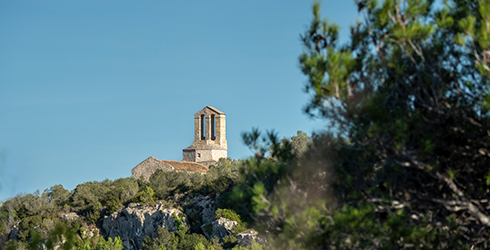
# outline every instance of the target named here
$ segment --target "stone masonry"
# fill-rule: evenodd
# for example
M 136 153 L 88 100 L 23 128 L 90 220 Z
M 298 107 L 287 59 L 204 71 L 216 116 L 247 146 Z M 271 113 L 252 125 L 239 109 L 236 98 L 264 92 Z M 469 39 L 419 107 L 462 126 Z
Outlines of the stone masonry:
M 195 162 L 203 165 L 208 166 L 216 162 L 221 158 L 227 158 L 226 119 L 225 113 L 211 106 L 207 106 L 194 115 L 194 138 L 193 145 L 183 149 L 183 161 Z
M 194 115 L 194 138 L 193 145 L 183 149 L 183 161 L 178 161 L 160 160 L 152 156 L 143 161 L 132 169 L 132 177 L 138 179 L 141 177 L 148 181 L 151 175 L 158 169 L 165 171 L 183 171 L 200 172 L 204 173 L 208 171 L 208 167 L 216 162 L 221 158 L 227 158 L 226 122 L 226 114 L 211 106 L 207 106 Z

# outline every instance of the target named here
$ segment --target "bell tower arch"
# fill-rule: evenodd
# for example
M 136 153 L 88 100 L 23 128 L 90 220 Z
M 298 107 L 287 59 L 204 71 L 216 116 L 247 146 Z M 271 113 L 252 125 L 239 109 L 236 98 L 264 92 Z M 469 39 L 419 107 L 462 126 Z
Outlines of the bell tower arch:
M 211 106 L 207 106 L 195 114 L 194 115 L 194 140 L 192 145 L 184 149 L 183 150 L 183 161 L 189 161 L 199 163 L 203 165 L 208 166 L 216 162 L 221 158 L 227 158 L 226 125 L 226 114 L 223 112 Z

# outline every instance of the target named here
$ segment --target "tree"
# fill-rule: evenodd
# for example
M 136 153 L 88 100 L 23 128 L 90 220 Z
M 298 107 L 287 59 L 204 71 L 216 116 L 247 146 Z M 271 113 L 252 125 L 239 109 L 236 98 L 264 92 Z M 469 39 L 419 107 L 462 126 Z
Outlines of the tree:
M 60 184 L 52 186 L 49 190 L 44 191 L 47 192 L 48 201 L 53 204 L 61 207 L 66 204 L 71 193 Z
M 285 145 L 290 143 L 291 151 L 296 157 L 301 157 L 308 149 L 311 144 L 311 139 L 307 134 L 307 133 L 300 130 L 298 130 L 296 135 L 294 135 L 289 139 L 285 137 L 279 141 L 282 146 L 286 146 Z
M 467 0 L 445 1 L 443 8 L 436 8 L 433 0 L 386 0 L 380 3 L 374 0 L 357 0 L 356 4 L 363 20 L 351 27 L 351 44 L 339 45 L 337 40 L 339 27 L 320 17 L 320 3 L 313 6 L 314 18 L 309 28 L 301 37 L 304 48 L 300 61 L 302 71 L 307 76 L 306 91 L 313 95 L 305 110 L 309 115 L 329 119 L 340 134 L 348 139 L 337 152 L 338 160 L 335 164 L 335 179 L 334 186 L 340 209 L 320 221 L 322 232 L 314 244 L 353 248 L 398 248 L 424 244 L 419 248 L 455 248 L 466 245 L 488 248 L 488 229 L 490 225 L 490 211 L 487 205 L 490 194 L 490 112 L 490 0 L 473 1 Z

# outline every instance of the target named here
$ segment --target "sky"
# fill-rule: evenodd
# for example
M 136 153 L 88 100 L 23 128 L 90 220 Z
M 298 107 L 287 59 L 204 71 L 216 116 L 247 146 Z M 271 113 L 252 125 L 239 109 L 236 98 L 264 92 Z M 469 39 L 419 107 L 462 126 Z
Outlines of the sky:
M 301 130 L 310 134 L 323 129 L 327 121 L 311 119 L 301 111 L 310 97 L 302 91 L 307 78 L 299 70 L 298 57 L 303 49 L 298 36 L 305 30 L 312 18 L 312 2 L 303 0 L 276 0 L 152 1 L 90 1 L 16 1 L 0 0 L 0 201 L 21 193 L 30 193 L 60 184 L 70 191 L 83 182 L 130 177 L 132 168 L 150 156 L 167 160 L 182 160 L 182 149 L 193 144 L 193 114 L 207 106 L 213 106 L 226 113 L 228 150 L 228 156 L 234 159 L 248 158 L 253 153 L 242 143 L 241 134 L 255 127 L 263 131 L 273 129 L 282 137 L 291 137 Z M 323 0 L 322 15 L 341 26 L 340 41 L 347 42 L 349 38 L 349 28 L 357 19 L 357 8 L 352 0 Z

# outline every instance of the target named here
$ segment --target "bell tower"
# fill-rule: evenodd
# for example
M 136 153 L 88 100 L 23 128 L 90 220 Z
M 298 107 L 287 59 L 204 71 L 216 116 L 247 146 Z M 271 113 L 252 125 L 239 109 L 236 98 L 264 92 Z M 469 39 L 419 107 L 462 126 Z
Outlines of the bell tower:
M 226 125 L 226 114 L 211 106 L 207 106 L 195 114 L 194 115 L 194 138 L 193 145 L 183 149 L 183 161 L 187 161 L 199 163 L 203 165 L 208 166 L 216 162 L 221 158 L 227 158 Z

